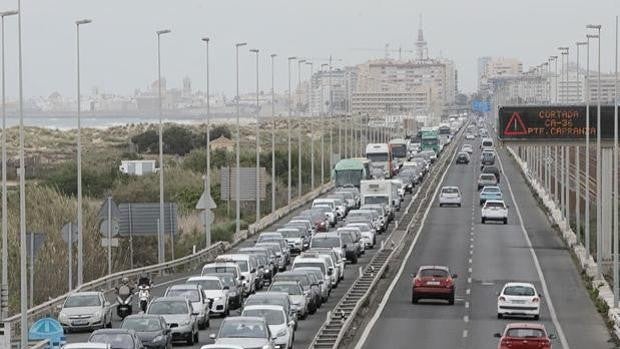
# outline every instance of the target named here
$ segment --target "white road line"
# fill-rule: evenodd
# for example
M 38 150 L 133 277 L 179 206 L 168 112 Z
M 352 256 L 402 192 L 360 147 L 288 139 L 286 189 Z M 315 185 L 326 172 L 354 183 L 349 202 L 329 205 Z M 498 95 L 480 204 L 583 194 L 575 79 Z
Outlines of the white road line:
M 400 279 L 407 263 L 420 236 L 425 224 L 428 215 L 433 205 L 428 205 L 421 220 L 421 223 L 411 244 L 406 254 L 402 260 L 400 267 L 384 295 L 378 307 L 362 333 L 354 348 L 357 349 L 361 349 L 366 341 L 370 333 L 385 307 L 396 285 Z M 433 203 L 440 188 L 456 157 L 457 151 L 455 151 L 447 168 L 437 185 L 432 197 Z
M 469 302 L 465 302 L 465 308 L 468 309 L 469 309 L 470 305 L 470 303 Z
M 463 336 L 463 338 L 467 338 L 468 336 L 468 330 L 464 329 L 466 330 L 463 330 L 462 338 Z
M 472 268 L 470 267 L 469 266 L 468 271 L 471 275 L 472 271 Z
M 569 345 L 557 316 L 547 285 L 543 272 L 536 254 L 533 248 L 530 238 L 524 225 L 522 216 L 514 195 L 510 181 L 507 176 L 504 176 L 506 184 L 510 193 L 512 201 L 518 217 L 521 229 L 531 255 L 542 286 L 543 291 L 552 321 L 556 329 L 558 337 L 564 349 L 570 349 Z M 498 157 L 500 168 L 502 173 L 505 173 L 500 155 Z
M 466 291 L 466 294 L 469 295 L 471 294 L 471 289 L 468 288 Z
M 468 263 L 471 264 L 472 264 L 473 261 L 472 258 L 469 258 Z
M 469 321 L 469 317 L 470 316 L 466 315 L 463 317 L 463 321 L 466 323 L 470 322 Z
M 467 281 L 470 285 L 472 282 L 472 278 L 470 277 L 468 277 Z

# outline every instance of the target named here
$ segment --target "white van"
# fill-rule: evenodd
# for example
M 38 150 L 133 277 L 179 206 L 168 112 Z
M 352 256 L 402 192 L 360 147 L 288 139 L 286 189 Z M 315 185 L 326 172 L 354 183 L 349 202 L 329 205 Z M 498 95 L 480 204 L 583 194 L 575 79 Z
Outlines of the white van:
M 494 147 L 494 143 L 492 138 L 483 138 L 481 144 L 481 148 L 484 149 L 493 149 Z

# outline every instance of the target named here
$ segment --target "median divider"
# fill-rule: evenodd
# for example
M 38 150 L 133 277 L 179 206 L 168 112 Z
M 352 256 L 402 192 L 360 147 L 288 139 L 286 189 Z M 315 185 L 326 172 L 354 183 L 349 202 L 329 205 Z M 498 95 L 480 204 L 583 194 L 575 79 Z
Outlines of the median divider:
M 334 188 L 333 183 L 329 182 L 294 200 L 288 205 L 277 210 L 273 213 L 265 216 L 256 223 L 250 225 L 248 229 L 234 235 L 232 243 L 220 241 L 195 253 L 170 261 L 154 265 L 117 272 L 101 278 L 87 282 L 71 291 L 27 310 L 27 316 L 29 325 L 44 317 L 56 317 L 58 313 L 58 307 L 62 305 L 67 297 L 72 293 L 84 291 L 102 291 L 107 294 L 113 292 L 115 286 L 119 284 L 122 278 L 126 277 L 132 280 L 137 279 L 140 274 L 144 273 L 154 276 L 163 276 L 183 271 L 196 270 L 206 263 L 213 260 L 217 257 L 251 236 L 275 223 L 280 219 L 306 204 L 315 198 Z M 11 336 L 16 336 L 20 331 L 21 314 L 16 314 L 3 321 L 11 326 Z

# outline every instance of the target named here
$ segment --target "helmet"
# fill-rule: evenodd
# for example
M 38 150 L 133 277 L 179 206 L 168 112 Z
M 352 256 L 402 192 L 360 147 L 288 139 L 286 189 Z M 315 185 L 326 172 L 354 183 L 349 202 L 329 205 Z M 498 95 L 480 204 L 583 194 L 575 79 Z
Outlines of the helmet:
M 145 272 L 141 272 L 139 276 L 140 279 L 148 279 L 148 277 L 146 273 Z
M 123 277 L 121 281 L 123 284 L 127 284 L 129 283 L 129 279 L 127 277 Z

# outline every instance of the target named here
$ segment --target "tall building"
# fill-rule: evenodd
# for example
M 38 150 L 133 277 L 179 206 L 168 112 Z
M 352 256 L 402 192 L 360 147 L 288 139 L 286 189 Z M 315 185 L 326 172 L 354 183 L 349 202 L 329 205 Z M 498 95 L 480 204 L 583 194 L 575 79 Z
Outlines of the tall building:
M 427 43 L 424 39 L 423 31 L 423 27 L 422 14 L 420 14 L 418 34 L 417 37 L 417 41 L 415 42 L 416 52 L 416 60 L 421 61 L 428 58 L 428 50 Z
M 494 79 L 508 77 L 517 77 L 521 75 L 523 71 L 522 62 L 515 58 L 493 57 L 482 57 L 478 59 L 478 87 L 480 92 L 488 92 L 490 88 L 489 80 Z

